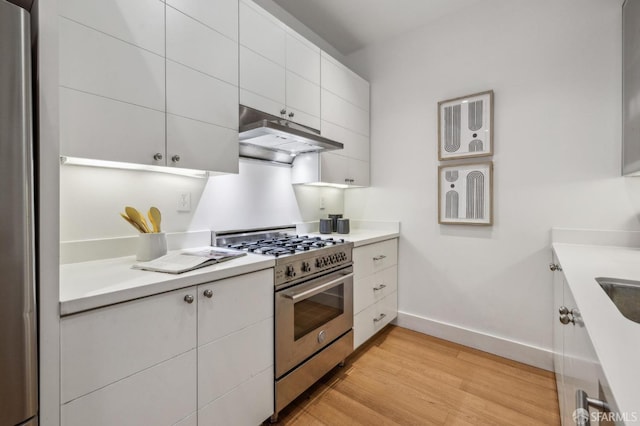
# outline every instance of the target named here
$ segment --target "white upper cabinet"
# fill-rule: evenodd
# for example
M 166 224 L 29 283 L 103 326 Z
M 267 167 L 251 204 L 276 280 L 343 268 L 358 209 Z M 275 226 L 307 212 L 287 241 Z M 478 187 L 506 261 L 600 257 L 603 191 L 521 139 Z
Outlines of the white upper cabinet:
M 60 0 L 60 120 L 61 154 L 66 156 L 234 173 L 238 172 L 238 0 L 173 0 L 164 2 L 157 0 Z
M 293 121 L 316 129 L 320 129 L 320 49 L 289 28 L 267 12 L 250 1 L 240 1 L 240 103 L 276 116 L 284 116 Z

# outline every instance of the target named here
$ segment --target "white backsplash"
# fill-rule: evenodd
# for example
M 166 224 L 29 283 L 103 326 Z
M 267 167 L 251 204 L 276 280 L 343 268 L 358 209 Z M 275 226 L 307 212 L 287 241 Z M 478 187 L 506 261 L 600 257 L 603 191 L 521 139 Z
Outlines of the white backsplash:
M 162 211 L 162 231 L 171 232 L 241 229 L 293 224 L 297 222 L 317 220 L 329 213 L 342 213 L 344 208 L 344 190 L 334 188 L 294 186 L 290 183 L 290 168 L 248 160 L 240 160 L 240 174 L 218 176 L 202 179 L 142 171 L 121 170 L 75 166 L 61 166 L 60 182 L 61 242 L 127 237 L 135 235 L 135 230 L 118 215 L 127 204 L 146 212 L 150 206 L 156 206 Z M 178 201 L 182 193 L 189 193 L 191 197 L 191 212 L 178 212 Z

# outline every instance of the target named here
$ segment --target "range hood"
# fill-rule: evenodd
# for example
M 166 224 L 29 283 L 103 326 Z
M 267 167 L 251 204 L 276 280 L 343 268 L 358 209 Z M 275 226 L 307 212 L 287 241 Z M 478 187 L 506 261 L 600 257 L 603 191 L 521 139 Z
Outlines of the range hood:
M 240 104 L 239 128 L 240 152 L 241 157 L 263 160 L 291 165 L 297 154 L 343 149 L 343 144 L 321 136 L 319 131 L 293 122 L 287 119 L 271 115 Z

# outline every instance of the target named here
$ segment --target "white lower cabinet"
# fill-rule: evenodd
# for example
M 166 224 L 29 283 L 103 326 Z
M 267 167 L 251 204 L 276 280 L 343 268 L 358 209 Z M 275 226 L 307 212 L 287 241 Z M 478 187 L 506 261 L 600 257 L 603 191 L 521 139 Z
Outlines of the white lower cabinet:
M 398 238 L 389 240 L 354 248 L 353 252 L 354 270 L 354 349 L 370 338 L 397 317 L 397 254 Z
M 106 426 L 171 425 L 185 418 L 195 411 L 196 387 L 196 350 L 191 351 L 166 361 L 63 405 L 61 412 L 62 424 L 70 426 Z M 101 367 L 96 365 L 96 370 Z
M 64 317 L 61 322 L 61 407 L 63 425 L 208 425 L 259 424 L 273 413 L 274 390 L 273 373 L 273 269 L 268 269 Z

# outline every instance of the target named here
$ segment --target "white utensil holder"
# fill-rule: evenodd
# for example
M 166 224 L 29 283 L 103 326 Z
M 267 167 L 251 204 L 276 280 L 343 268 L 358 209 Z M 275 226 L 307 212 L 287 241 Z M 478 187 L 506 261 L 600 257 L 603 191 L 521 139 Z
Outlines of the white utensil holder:
M 149 261 L 165 255 L 167 252 L 167 242 L 165 233 L 161 232 L 162 233 L 143 233 L 139 234 L 138 249 L 136 256 L 136 261 Z

